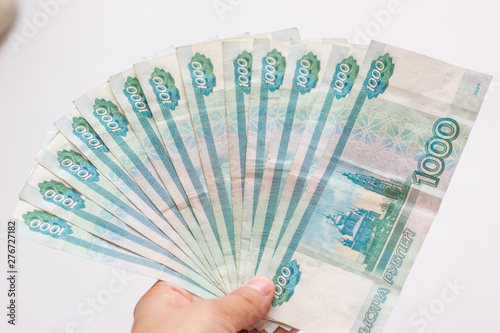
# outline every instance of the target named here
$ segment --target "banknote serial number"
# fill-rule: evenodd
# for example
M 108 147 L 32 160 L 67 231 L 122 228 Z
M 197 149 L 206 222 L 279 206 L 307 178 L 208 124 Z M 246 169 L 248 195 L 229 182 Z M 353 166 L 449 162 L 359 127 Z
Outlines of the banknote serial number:
M 6 308 L 7 310 L 7 320 L 8 324 L 15 325 L 16 323 L 16 311 L 17 303 L 16 305 L 17 297 L 16 299 L 17 289 L 17 278 L 16 255 L 17 251 L 16 246 L 16 221 L 12 220 L 7 222 L 7 276 L 8 286 L 7 291 L 8 303 Z
M 434 125 L 432 131 L 433 135 L 426 143 L 425 148 L 426 154 L 420 158 L 416 170 L 413 175 L 413 182 L 420 185 L 425 184 L 434 187 L 438 186 L 440 180 L 439 176 L 445 171 L 445 164 L 444 160 L 449 157 L 453 150 L 452 142 L 457 138 L 460 132 L 459 124 L 453 118 L 440 118 Z

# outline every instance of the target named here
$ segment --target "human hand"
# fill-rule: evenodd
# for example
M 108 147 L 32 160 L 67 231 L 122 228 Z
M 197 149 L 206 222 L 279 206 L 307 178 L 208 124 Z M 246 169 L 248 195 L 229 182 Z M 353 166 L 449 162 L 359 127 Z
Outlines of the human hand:
M 236 333 L 256 323 L 270 307 L 274 293 L 274 285 L 272 281 L 266 278 L 255 278 L 226 296 L 211 300 L 204 300 L 188 292 L 181 288 L 163 281 L 158 281 L 139 301 L 136 307 L 134 323 L 131 333 L 170 333 L 174 332 L 191 333 Z M 285 330 L 277 329 L 274 333 L 289 333 Z M 290 332 L 297 333 L 297 329 Z M 259 332 L 254 330 L 249 333 Z

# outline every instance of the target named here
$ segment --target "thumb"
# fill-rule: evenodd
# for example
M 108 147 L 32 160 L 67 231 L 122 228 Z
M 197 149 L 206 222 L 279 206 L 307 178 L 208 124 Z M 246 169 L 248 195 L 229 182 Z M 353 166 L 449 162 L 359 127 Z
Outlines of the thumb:
M 273 281 L 265 277 L 256 277 L 245 284 L 228 295 L 220 298 L 209 301 L 212 314 L 216 316 L 214 324 L 218 324 L 222 332 L 237 332 L 256 323 L 267 311 L 272 301 L 275 289 Z

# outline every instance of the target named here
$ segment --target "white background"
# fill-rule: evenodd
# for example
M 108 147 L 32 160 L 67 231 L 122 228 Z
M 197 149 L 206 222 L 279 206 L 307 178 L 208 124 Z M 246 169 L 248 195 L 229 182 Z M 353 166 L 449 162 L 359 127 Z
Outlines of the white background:
M 384 332 L 499 332 L 500 294 L 499 246 L 500 218 L 499 130 L 500 118 L 500 50 L 498 38 L 500 31 L 499 6 L 492 0 L 473 1 L 443 0 L 399 1 L 399 13 L 377 19 L 375 13 L 388 10 L 389 0 L 369 1 L 242 1 L 238 0 L 174 1 L 136 1 L 68 0 L 36 31 L 27 34 L 26 26 L 40 16 L 43 7 L 35 0 L 19 1 L 18 18 L 9 36 L 0 46 L 0 173 L 1 269 L 6 272 L 5 227 L 46 130 L 53 128 L 52 123 L 68 111 L 73 100 L 114 74 L 130 67 L 133 63 L 170 45 L 192 44 L 215 36 L 226 37 L 244 32 L 259 33 L 297 26 L 303 38 L 343 37 L 360 42 L 359 31 L 364 31 L 372 38 L 494 76 L 493 82 L 440 211 Z M 20 239 L 18 246 L 19 274 L 18 320 L 15 328 L 6 325 L 5 306 L 7 299 L 4 273 L 0 274 L 0 330 L 10 332 L 72 332 L 66 328 L 75 325 L 82 332 L 126 332 L 130 330 L 135 303 L 154 281 L 137 275 L 93 317 L 76 313 L 90 298 L 106 294 L 117 272 L 105 266 Z M 453 296 L 447 289 L 447 281 L 464 286 L 444 307 L 441 296 Z M 419 316 L 419 310 L 432 307 L 429 319 Z M 8 41 L 15 35 L 24 39 L 20 45 Z M 225 4 L 227 11 L 221 12 L 216 8 Z

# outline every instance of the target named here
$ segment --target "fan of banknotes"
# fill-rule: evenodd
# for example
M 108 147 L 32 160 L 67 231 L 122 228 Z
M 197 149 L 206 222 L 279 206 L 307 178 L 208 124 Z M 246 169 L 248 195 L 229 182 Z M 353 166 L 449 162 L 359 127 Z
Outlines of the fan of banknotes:
M 380 332 L 388 318 L 450 182 L 492 77 L 376 41 L 368 45 L 349 45 L 343 39 L 300 40 L 296 28 L 254 36 L 245 35 L 234 38 L 169 49 L 122 72 L 74 101 L 74 108 L 54 124 L 58 130 L 47 135 L 14 214 L 23 237 L 42 244 L 132 272 L 172 282 L 201 297 L 214 298 L 228 293 L 255 276 L 266 276 L 274 280 L 276 289 L 271 309 L 255 328 L 272 332 L 279 326 L 299 328 L 307 332 Z

